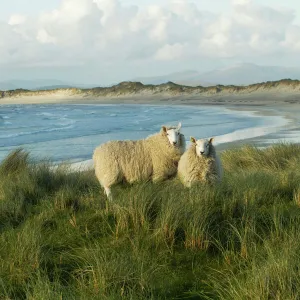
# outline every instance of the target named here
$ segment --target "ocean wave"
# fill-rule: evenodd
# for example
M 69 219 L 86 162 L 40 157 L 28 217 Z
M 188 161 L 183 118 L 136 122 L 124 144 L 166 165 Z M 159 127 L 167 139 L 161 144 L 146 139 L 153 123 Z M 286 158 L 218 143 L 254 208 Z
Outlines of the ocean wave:
M 216 140 L 215 145 L 219 144 L 237 141 L 264 136 L 277 132 L 279 132 L 283 127 L 289 123 L 289 120 L 288 120 L 281 116 L 273 116 L 271 117 L 265 117 L 264 121 L 266 122 L 265 126 L 258 126 L 252 127 L 250 126 L 246 128 L 235 130 L 232 132 L 218 136 L 215 136 Z
M 59 121 L 55 124 L 58 125 L 63 125 L 61 126 L 71 125 L 76 123 L 76 120 L 71 119 L 63 117 L 57 120 Z
M 38 116 L 47 116 L 48 117 L 57 116 L 57 115 L 52 113 L 46 112 L 40 112 L 35 114 Z
M 45 112 L 40 112 L 42 113 L 36 113 L 36 116 L 40 116 L 45 117 L 42 119 L 54 119 L 67 118 L 68 116 L 67 114 L 61 115 L 63 114 L 57 114 Z
M 96 145 L 110 140 L 143 138 L 160 130 L 161 124 L 177 124 L 177 120 L 183 120 L 183 132 L 188 140 L 189 135 L 203 136 L 213 134 L 216 138 L 216 145 L 231 141 L 248 138 L 252 136 L 259 136 L 279 131 L 278 126 L 282 125 L 277 118 L 270 120 L 266 117 L 258 115 L 253 118 L 254 113 L 244 113 L 233 111 L 224 111 L 224 108 L 202 109 L 187 106 L 178 108 L 171 107 L 143 106 L 136 107 L 127 105 L 120 106 L 114 105 L 90 105 L 76 106 L 80 109 L 73 110 L 73 106 L 48 106 L 44 105 L 39 107 L 28 105 L 25 111 L 24 106 L 17 107 L 13 106 L 0 112 L 0 121 L 2 128 L 0 132 L 0 155 L 3 148 L 10 149 L 23 145 L 35 153 L 42 155 L 49 153 L 54 161 L 61 160 L 78 159 L 83 160 L 91 157 L 93 150 Z M 13 125 L 5 126 L 5 122 L 13 120 Z M 12 120 L 3 120 L 3 116 L 10 116 Z M 90 122 L 96 117 L 99 122 Z M 74 151 L 70 153 L 70 146 Z
M 138 124 L 149 121 L 152 121 L 152 118 L 142 118 L 144 119 L 136 120 L 132 123 L 137 124 Z
M 10 138 L 19 137 L 23 136 L 37 134 L 41 133 L 56 132 L 54 131 L 68 130 L 74 128 L 74 126 L 69 126 L 65 127 L 51 128 L 39 130 L 34 131 L 22 132 L 8 134 L 0 135 L 0 138 Z

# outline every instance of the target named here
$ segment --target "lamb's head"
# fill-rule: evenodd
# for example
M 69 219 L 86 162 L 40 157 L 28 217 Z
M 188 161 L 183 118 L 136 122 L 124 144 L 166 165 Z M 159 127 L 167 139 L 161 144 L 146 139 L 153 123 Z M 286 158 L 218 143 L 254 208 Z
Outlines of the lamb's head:
M 181 123 L 179 123 L 178 126 L 174 127 L 170 127 L 162 126 L 162 131 L 161 129 L 162 134 L 166 135 L 168 139 L 170 144 L 173 146 L 179 147 L 181 142 L 181 138 L 180 135 L 181 135 L 180 131 L 181 127 Z
M 201 139 L 197 140 L 193 137 L 191 137 L 191 143 L 194 144 L 195 144 L 196 152 L 197 156 L 201 157 L 204 156 L 209 156 L 211 150 L 211 146 L 214 139 L 215 138 L 205 139 Z

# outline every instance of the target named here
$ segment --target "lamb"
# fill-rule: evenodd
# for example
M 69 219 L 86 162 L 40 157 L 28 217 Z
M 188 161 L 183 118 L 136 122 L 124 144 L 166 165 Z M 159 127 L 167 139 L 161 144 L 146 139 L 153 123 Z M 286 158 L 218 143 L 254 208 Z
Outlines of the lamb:
M 198 182 L 202 182 L 210 184 L 213 184 L 221 181 L 223 175 L 223 171 L 220 159 L 217 155 L 215 148 L 212 143 L 214 139 L 213 138 L 196 140 L 194 137 L 191 137 L 191 145 L 187 151 L 183 154 L 179 162 L 178 169 L 178 176 L 183 185 L 190 188 L 194 184 Z
M 150 180 L 157 182 L 162 181 L 176 174 L 179 160 L 185 149 L 185 142 L 184 135 L 180 133 L 181 123 L 176 127 L 170 127 L 162 126 L 160 132 L 150 136 L 145 139 L 134 141 L 130 140 L 122 141 L 111 141 L 99 146 L 94 152 L 93 158 L 95 169 L 95 173 L 109 200 L 112 200 L 111 191 L 111 187 L 115 184 L 119 183 L 123 181 L 130 183 Z

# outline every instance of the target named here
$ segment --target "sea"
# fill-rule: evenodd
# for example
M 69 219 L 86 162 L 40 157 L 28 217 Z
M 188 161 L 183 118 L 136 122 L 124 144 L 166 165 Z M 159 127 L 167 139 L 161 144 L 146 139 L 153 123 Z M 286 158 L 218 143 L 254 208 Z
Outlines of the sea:
M 0 105 L 0 162 L 13 150 L 20 147 L 29 152 L 34 158 L 50 160 L 55 163 L 66 161 L 73 163 L 91 160 L 94 149 L 99 145 L 111 140 L 133 140 L 142 139 L 159 131 L 162 125 L 175 125 L 182 121 L 182 132 L 186 135 L 187 145 L 191 135 L 197 138 L 215 137 L 216 145 L 229 142 L 266 135 L 277 131 L 288 122 L 283 116 L 265 116 L 258 114 L 254 111 L 240 111 L 227 109 L 222 107 L 200 106 L 137 105 L 118 104 L 114 105 L 88 105 L 72 104 L 64 105 L 60 104 L 38 105 Z

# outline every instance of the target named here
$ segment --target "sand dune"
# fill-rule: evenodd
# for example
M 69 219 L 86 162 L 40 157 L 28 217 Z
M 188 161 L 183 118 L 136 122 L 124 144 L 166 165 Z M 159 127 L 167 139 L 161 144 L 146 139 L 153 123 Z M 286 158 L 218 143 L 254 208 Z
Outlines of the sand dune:
M 261 83 L 245 86 L 224 86 L 220 85 L 209 87 L 204 87 L 200 86 L 196 87 L 186 86 L 175 84 L 171 82 L 165 84 L 155 85 L 144 85 L 139 82 L 123 82 L 117 85 L 110 87 L 86 89 L 71 88 L 50 90 L 42 90 L 36 91 L 24 90 L 0 91 L 0 104 L 16 104 L 47 103 L 66 103 L 70 102 L 77 103 L 143 103 L 152 104 L 163 103 L 186 104 L 194 104 L 229 105 L 233 104 L 248 105 L 259 105 L 293 103 L 300 103 L 300 81 L 287 79 L 278 81 Z

